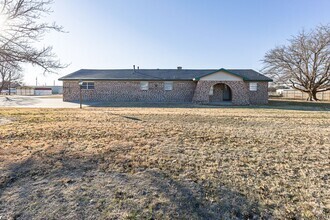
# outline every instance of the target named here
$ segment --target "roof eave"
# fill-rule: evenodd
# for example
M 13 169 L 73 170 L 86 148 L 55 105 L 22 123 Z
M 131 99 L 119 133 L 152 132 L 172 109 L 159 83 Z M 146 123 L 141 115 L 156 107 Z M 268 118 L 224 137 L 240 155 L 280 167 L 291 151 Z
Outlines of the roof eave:
M 273 82 L 273 80 L 272 79 L 258 80 L 252 80 L 248 79 L 250 80 L 245 80 L 243 81 L 250 82 Z
M 193 79 L 105 79 L 87 78 L 74 78 L 76 79 L 64 78 L 63 77 L 58 79 L 60 81 L 77 81 L 81 80 L 90 81 L 193 81 Z
M 272 79 L 268 80 L 252 80 L 248 79 L 250 80 L 244 79 L 242 80 L 245 82 L 273 82 L 273 80 Z M 198 81 L 201 79 L 199 78 L 194 78 L 193 81 Z

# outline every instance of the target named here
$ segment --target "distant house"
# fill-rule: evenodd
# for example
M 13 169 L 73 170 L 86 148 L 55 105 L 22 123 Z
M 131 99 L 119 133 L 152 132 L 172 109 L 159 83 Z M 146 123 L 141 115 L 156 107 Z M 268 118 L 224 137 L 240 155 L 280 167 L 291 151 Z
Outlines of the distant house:
M 30 86 L 22 86 L 20 88 L 19 86 L 16 90 L 16 93 L 17 95 L 28 96 L 34 95 L 34 88 Z
M 116 69 L 102 70 L 84 69 L 74 72 L 59 79 L 63 82 L 63 101 L 79 101 L 79 81 L 83 81 L 82 88 L 83 100 L 92 101 L 119 102 L 188 102 L 208 104 L 230 104 L 237 105 L 264 104 L 268 103 L 268 83 L 273 80 L 251 69 L 183 69 L 179 67 L 175 69 Z
M 63 87 L 61 86 L 20 86 L 22 87 L 18 87 L 16 93 L 17 95 L 30 96 L 45 96 L 55 94 L 62 94 L 63 92 Z
M 3 95 L 7 95 L 11 94 L 12 95 L 16 94 L 16 88 L 12 88 L 12 86 L 9 90 L 8 88 L 6 89 L 1 90 L 0 94 Z
M 6 82 L 0 82 L 0 87 L 2 87 L 3 88 L 0 93 L 1 94 L 3 95 L 16 94 L 16 88 L 20 86 L 20 84 L 16 82 L 10 82 L 12 83 Z M 8 88 L 9 87 L 11 88 Z

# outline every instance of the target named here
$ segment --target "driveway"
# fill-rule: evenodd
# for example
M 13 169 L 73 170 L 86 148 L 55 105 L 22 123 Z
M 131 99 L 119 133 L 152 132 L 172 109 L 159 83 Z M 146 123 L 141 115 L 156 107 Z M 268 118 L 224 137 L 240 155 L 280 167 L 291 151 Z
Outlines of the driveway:
M 0 96 L 0 107 L 13 107 L 34 108 L 79 108 L 79 103 L 65 102 L 64 103 L 61 96 L 46 96 L 48 97 L 42 96 Z M 85 106 L 85 107 L 90 105 L 82 105 Z

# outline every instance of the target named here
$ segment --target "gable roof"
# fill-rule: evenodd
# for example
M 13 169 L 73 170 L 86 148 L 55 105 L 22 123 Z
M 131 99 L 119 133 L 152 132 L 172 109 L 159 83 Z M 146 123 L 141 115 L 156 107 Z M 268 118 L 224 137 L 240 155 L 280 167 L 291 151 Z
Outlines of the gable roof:
M 244 81 L 244 77 L 232 71 L 227 70 L 223 68 L 220 69 L 209 73 L 208 73 L 199 77 L 192 79 L 195 81 L 197 81 L 204 77 L 208 76 L 221 71 L 224 72 L 228 73 L 232 75 L 237 76 L 243 79 Z
M 222 71 L 241 77 L 245 81 L 272 81 L 271 79 L 251 69 L 220 69 L 156 69 L 110 69 L 106 70 L 88 69 L 82 69 L 62 77 L 58 79 L 62 81 L 69 80 L 108 80 L 135 81 L 133 80 L 139 81 L 143 80 L 148 81 L 183 81 L 198 80 L 205 76 L 210 75 L 217 72 Z

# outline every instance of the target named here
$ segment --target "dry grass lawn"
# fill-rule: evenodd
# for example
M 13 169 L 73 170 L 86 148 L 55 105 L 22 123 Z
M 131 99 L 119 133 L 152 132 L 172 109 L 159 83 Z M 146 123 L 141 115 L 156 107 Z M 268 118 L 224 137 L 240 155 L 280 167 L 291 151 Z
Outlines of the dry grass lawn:
M 2 123 L 0 130 L 0 219 L 260 219 L 330 219 L 330 115 L 326 108 L 321 111 L 317 109 L 288 109 L 282 107 L 234 108 L 157 108 L 123 107 L 72 109 L 0 109 L 0 116 Z

